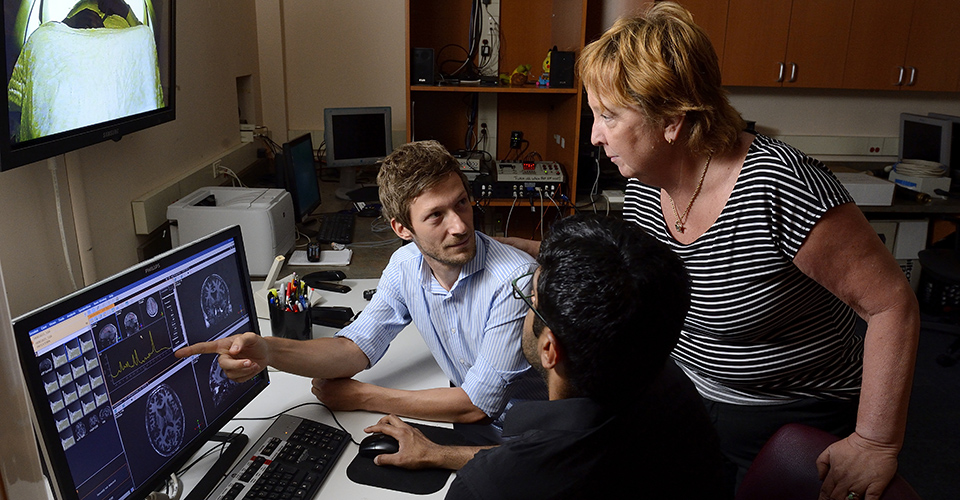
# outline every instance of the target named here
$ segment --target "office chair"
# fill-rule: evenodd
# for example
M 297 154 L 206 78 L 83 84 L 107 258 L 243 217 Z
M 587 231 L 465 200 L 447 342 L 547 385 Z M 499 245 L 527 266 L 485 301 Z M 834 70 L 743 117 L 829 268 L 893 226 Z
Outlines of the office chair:
M 761 450 L 748 470 L 736 493 L 736 500 L 817 500 L 822 483 L 818 476 L 816 460 L 820 453 L 839 438 L 827 432 L 802 424 L 791 423 L 784 426 L 771 437 Z M 893 478 L 880 500 L 920 500 L 919 494 L 898 474 Z

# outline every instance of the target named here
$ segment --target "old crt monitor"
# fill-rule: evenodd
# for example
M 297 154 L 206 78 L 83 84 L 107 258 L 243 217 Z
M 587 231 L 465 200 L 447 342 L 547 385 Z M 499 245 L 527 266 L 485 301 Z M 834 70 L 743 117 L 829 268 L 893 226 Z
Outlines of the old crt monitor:
M 361 187 L 356 181 L 356 166 L 377 165 L 393 150 L 391 107 L 355 107 L 351 108 L 325 108 L 324 113 L 324 138 L 326 153 L 326 166 L 340 169 L 340 186 L 335 193 L 339 199 L 350 199 L 346 194 Z
M 283 153 L 284 187 L 292 195 L 296 223 L 302 222 L 321 205 L 321 195 L 319 185 L 319 180 L 314 160 L 314 152 L 311 135 L 307 133 L 283 145 Z
M 108 2 L 65 0 L 4 0 L 0 13 L 5 35 L 0 41 L 5 63 L 3 96 L 0 100 L 0 170 L 7 170 L 100 142 L 120 139 L 127 134 L 175 119 L 175 0 L 115 0 Z
M 217 355 L 210 354 L 178 359 L 172 353 L 184 345 L 259 329 L 239 226 L 232 227 L 154 258 L 14 320 L 15 339 L 43 455 L 56 497 L 63 500 L 141 499 L 178 468 L 269 383 L 266 371 L 241 384 L 228 379 L 219 367 Z
M 948 121 L 951 125 L 951 145 L 949 161 L 947 165 L 956 169 L 960 169 L 960 116 L 951 115 L 936 113 L 928 113 L 930 117 Z
M 900 118 L 899 159 L 919 159 L 939 163 L 950 167 L 952 133 L 953 125 L 950 121 L 944 119 L 906 113 L 901 113 Z

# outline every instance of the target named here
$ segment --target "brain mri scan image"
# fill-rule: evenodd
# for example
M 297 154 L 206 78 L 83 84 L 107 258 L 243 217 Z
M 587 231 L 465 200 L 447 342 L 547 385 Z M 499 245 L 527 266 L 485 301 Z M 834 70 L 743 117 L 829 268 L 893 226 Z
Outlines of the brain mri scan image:
M 209 380 L 209 386 L 215 406 L 220 406 L 228 394 L 234 390 L 239 384 L 226 376 L 219 364 L 219 356 L 217 356 L 211 364 Z
M 212 274 L 204 280 L 201 288 L 200 299 L 205 326 L 208 328 L 220 322 L 228 317 L 232 310 L 229 287 L 223 278 L 216 274 Z
M 147 396 L 145 421 L 148 440 L 155 451 L 162 456 L 168 457 L 174 454 L 180 447 L 183 441 L 185 429 L 185 419 L 184 410 L 177 394 L 166 384 L 160 384 Z
M 123 324 L 126 338 L 136 334 L 140 329 L 140 323 L 136 313 L 132 312 L 128 312 L 123 319 Z
M 108 323 L 98 331 L 98 339 L 101 351 L 117 342 L 119 332 L 116 326 L 112 323 Z
M 152 318 L 156 317 L 159 311 L 159 307 L 157 302 L 154 297 L 149 297 L 146 301 L 146 311 L 148 315 Z

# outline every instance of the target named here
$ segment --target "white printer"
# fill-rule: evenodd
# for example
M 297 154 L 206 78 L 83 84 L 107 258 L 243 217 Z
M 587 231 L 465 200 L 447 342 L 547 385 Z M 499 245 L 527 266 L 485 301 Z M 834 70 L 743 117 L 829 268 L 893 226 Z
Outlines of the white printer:
M 293 202 L 289 193 L 282 189 L 227 187 L 203 187 L 168 206 L 167 217 L 171 222 L 172 245 L 177 246 L 191 242 L 228 226 L 240 225 L 250 274 L 254 276 L 266 276 L 277 255 L 284 255 L 294 248 L 296 236 Z

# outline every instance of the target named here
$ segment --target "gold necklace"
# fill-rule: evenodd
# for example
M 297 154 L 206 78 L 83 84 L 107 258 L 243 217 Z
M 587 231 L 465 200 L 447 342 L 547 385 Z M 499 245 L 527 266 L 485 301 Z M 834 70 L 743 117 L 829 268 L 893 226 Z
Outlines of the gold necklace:
M 711 151 L 705 164 L 698 184 L 682 215 L 678 212 L 672 197 L 668 195 L 672 208 L 676 218 L 675 229 L 680 233 L 684 233 L 685 229 L 685 223 L 690 210 L 694 202 L 700 193 L 705 177 L 708 168 L 712 159 L 712 153 Z

